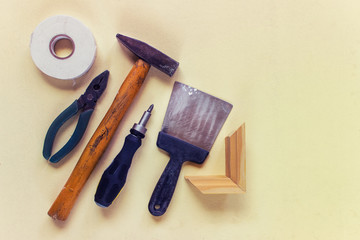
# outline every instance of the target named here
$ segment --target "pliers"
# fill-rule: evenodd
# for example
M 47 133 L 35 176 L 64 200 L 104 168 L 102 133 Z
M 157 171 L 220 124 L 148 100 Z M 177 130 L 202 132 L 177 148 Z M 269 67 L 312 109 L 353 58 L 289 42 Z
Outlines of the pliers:
M 43 157 L 53 163 L 57 163 L 71 151 L 79 142 L 84 134 L 88 124 L 90 118 L 94 110 L 97 101 L 100 97 L 106 88 L 109 75 L 109 71 L 106 70 L 91 81 L 91 82 L 83 95 L 82 95 L 76 100 L 67 108 L 53 121 L 48 130 L 45 139 L 43 149 Z M 51 153 L 55 137 L 57 133 L 60 128 L 65 122 L 76 114 L 76 113 L 82 110 L 74 132 L 66 144 L 56 153 L 51 157 Z

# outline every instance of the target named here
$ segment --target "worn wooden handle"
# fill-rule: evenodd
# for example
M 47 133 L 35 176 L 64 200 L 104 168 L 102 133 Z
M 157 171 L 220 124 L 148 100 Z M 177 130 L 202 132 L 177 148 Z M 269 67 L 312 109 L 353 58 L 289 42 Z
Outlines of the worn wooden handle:
M 149 70 L 150 66 L 149 64 L 140 59 L 135 64 L 121 86 L 113 102 L 99 126 L 89 141 L 80 158 L 68 180 L 55 201 L 48 212 L 49 216 L 55 219 L 65 221 L 67 218 L 79 194 L 97 163 L 107 147 L 119 124 L 124 115 L 140 88 Z

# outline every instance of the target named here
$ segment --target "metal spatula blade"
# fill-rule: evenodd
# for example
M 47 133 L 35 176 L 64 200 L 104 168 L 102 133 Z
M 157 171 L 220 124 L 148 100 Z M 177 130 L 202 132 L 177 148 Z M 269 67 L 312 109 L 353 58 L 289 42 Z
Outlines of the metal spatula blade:
M 162 131 L 170 135 L 208 151 L 210 150 L 217 136 L 232 108 L 232 104 L 210 95 L 199 90 L 179 82 L 175 82 L 164 120 L 162 127 Z
M 150 213 L 155 216 L 160 216 L 164 214 L 171 201 L 183 163 L 187 161 L 202 164 L 205 160 L 219 132 L 232 108 L 231 104 L 182 83 L 175 82 L 174 86 L 162 127 L 162 131 L 159 132 L 157 143 L 158 147 L 166 152 L 170 155 L 170 159 L 156 185 L 148 205 Z

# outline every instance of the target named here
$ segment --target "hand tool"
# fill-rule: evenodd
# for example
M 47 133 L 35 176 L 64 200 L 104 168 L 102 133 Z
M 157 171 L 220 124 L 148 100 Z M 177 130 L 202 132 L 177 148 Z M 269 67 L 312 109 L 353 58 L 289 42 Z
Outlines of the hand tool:
M 126 138 L 123 146 L 119 154 L 115 158 L 108 168 L 104 172 L 102 176 L 96 191 L 94 200 L 98 206 L 103 207 L 107 207 L 111 205 L 122 189 L 124 187 L 129 169 L 134 155 L 136 151 L 141 145 L 141 139 L 145 137 L 145 134 L 147 130 L 145 127 L 151 115 L 151 112 L 153 108 L 152 104 L 147 111 L 145 111 L 139 122 L 132 127 L 129 134 Z
M 43 157 L 53 163 L 57 163 L 59 161 L 71 151 L 79 142 L 84 134 L 88 124 L 90 118 L 94 110 L 97 101 L 100 97 L 106 88 L 109 74 L 109 71 L 106 70 L 95 78 L 92 81 L 84 93 L 67 108 L 53 121 L 48 130 L 45 139 L 43 149 Z M 54 141 L 57 133 L 61 126 L 69 119 L 81 110 L 83 112 L 80 114 L 78 122 L 74 132 L 67 143 L 56 153 L 50 158 Z
M 219 132 L 232 108 L 232 105 L 222 100 L 184 84 L 175 82 L 163 124 L 157 140 L 157 146 L 161 149 L 169 153 L 170 159 L 157 184 L 150 199 L 148 207 L 151 214 L 155 216 L 160 216 L 165 213 L 170 202 L 175 189 L 182 165 L 185 161 L 189 161 L 200 164 L 204 162 Z
M 140 57 L 131 70 L 122 84 L 112 104 L 84 150 L 78 162 L 65 185 L 62 189 L 55 201 L 48 212 L 48 215 L 55 219 L 64 221 L 68 216 L 79 194 L 97 163 L 107 147 L 118 126 L 126 111 L 129 107 L 143 83 L 151 65 L 155 66 L 170 76 L 174 73 L 179 63 L 152 47 L 140 41 L 123 36 L 118 33 L 117 38 L 129 48 L 129 49 Z

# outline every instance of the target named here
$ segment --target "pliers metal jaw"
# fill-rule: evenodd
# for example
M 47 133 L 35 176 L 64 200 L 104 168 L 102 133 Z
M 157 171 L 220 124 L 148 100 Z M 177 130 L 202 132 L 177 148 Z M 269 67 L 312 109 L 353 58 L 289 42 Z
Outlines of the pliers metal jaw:
M 71 151 L 72 151 L 79 142 L 84 134 L 91 116 L 94 110 L 97 101 L 101 96 L 105 89 L 106 88 L 109 75 L 108 69 L 95 78 L 94 78 L 84 93 L 67 108 L 53 121 L 48 130 L 45 138 L 43 150 L 43 157 L 53 163 L 57 163 Z M 82 112 L 80 115 L 74 132 L 68 141 L 58 152 L 51 156 L 52 147 L 57 133 L 61 126 L 68 120 L 79 112 L 81 110 Z

